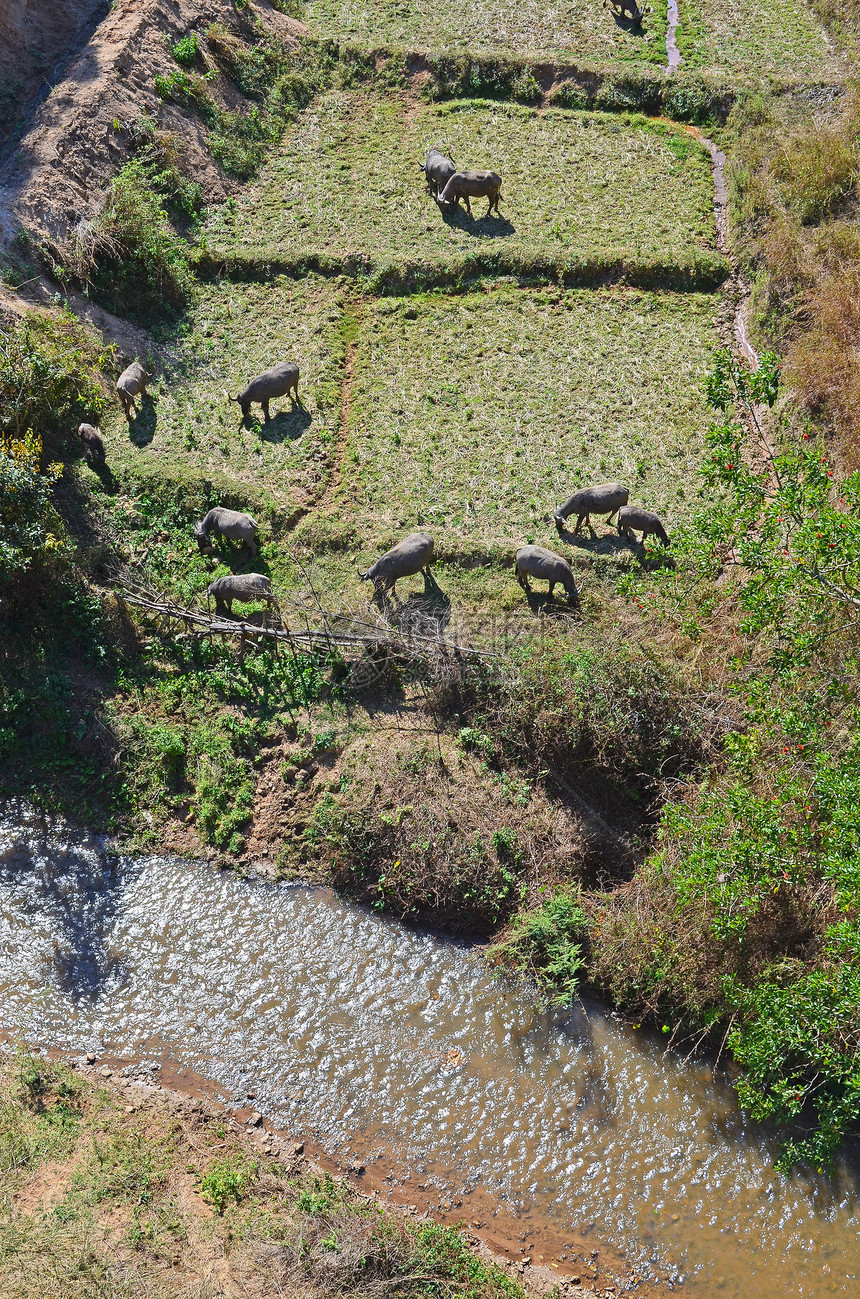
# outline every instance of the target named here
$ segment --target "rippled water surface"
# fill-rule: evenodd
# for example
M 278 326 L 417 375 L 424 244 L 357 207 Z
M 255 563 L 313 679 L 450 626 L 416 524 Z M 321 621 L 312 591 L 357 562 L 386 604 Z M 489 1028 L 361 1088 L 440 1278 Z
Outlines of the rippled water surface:
M 382 1151 L 416 1175 L 428 1162 L 448 1193 L 480 1184 L 516 1203 L 524 1212 L 623 1246 L 628 1258 L 686 1278 L 689 1293 L 762 1299 L 858 1293 L 860 1200 L 850 1171 L 843 1167 L 832 1182 L 780 1177 L 772 1172 L 773 1147 L 737 1111 L 731 1090 L 713 1082 L 709 1069 L 663 1054 L 660 1043 L 589 1008 L 569 1016 L 543 1013 L 524 993 L 501 988 L 488 977 L 479 956 L 451 943 L 403 929 L 314 889 L 249 882 L 202 865 L 158 857 L 135 861 L 105 855 L 97 844 L 46 826 L 23 810 L 0 823 L 0 1027 L 21 1029 L 30 1040 L 79 1051 L 96 1046 L 124 1056 L 168 1056 L 218 1082 L 231 1098 L 254 1091 L 259 1109 L 293 1131 L 318 1131 L 329 1145 L 367 1160 Z M 463 1052 L 464 1065 L 450 1073 L 443 1067 L 452 1046 Z

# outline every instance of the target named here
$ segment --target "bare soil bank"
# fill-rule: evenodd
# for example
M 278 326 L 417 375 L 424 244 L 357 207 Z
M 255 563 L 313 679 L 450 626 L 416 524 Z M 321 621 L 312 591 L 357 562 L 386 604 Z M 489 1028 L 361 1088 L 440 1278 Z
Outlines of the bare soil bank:
M 95 216 L 109 181 L 129 155 L 125 125 L 147 113 L 156 116 L 164 131 L 178 130 L 179 164 L 203 186 L 207 202 L 219 202 L 239 188 L 221 174 L 204 148 L 200 122 L 173 105 L 162 105 L 154 88 L 154 76 L 176 71 L 169 44 L 192 31 L 201 32 L 217 21 L 246 40 L 253 33 L 255 20 L 286 41 L 293 40 L 302 27 L 261 0 L 238 9 L 226 0 L 117 0 L 81 51 L 72 57 L 61 78 L 38 108 L 16 154 L 6 164 L 0 188 L 0 239 L 6 243 L 21 228 L 57 247 L 65 244 L 78 222 Z M 57 60 L 75 48 L 92 17 L 104 6 L 80 0 L 65 9 L 78 12 L 83 26 L 58 23 L 43 35 Z M 13 0 L 6 23 L 18 36 L 11 56 L 17 59 L 28 42 L 34 4 Z M 224 78 L 213 86 L 231 107 L 238 94 Z M 15 116 L 21 121 L 21 100 L 15 103 Z M 49 15 L 61 10 L 61 5 L 50 5 Z

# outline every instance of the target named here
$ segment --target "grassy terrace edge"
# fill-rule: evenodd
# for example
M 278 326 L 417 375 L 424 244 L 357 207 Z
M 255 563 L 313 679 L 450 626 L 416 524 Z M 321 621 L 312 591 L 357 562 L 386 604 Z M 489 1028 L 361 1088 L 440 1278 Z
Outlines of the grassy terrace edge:
M 423 50 L 408 46 L 344 42 L 307 35 L 301 40 L 302 57 L 330 74 L 336 69 L 352 84 L 369 79 L 391 88 L 417 81 L 425 98 L 433 100 L 480 97 L 532 104 L 541 102 L 565 108 L 606 111 L 636 111 L 695 124 L 723 124 L 738 100 L 763 88 L 761 79 L 719 75 L 683 67 L 670 77 L 662 66 L 598 64 L 584 60 L 557 61 L 505 54 L 472 54 L 456 50 Z M 768 95 L 778 98 L 800 92 L 842 90 L 829 79 L 803 80 L 770 75 L 766 83 Z
M 467 289 L 476 281 L 491 277 L 511 277 L 533 284 L 558 284 L 568 288 L 604 287 L 619 284 L 641 289 L 707 292 L 717 290 L 731 275 L 731 263 L 721 254 L 704 248 L 675 259 L 643 259 L 621 253 L 610 256 L 510 256 L 503 251 L 479 253 L 453 258 L 441 265 L 433 262 L 379 263 L 362 256 L 343 258 L 318 254 L 278 258 L 238 252 L 228 255 L 198 248 L 190 258 L 193 271 L 200 280 L 232 279 L 238 282 L 265 281 L 279 275 L 297 277 L 312 273 L 328 276 L 346 275 L 358 279 L 369 294 L 394 295 L 438 289 Z

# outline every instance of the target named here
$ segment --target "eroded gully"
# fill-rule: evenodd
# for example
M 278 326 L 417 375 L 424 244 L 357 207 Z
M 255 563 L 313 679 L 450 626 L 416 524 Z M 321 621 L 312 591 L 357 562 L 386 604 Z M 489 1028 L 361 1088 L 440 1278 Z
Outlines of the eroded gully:
M 112 855 L 101 845 L 19 807 L 0 821 L 0 1028 L 67 1055 L 161 1062 L 164 1069 L 206 1080 L 228 1105 L 258 1108 L 274 1126 L 321 1144 L 346 1167 L 355 1160 L 412 1189 L 427 1207 L 494 1227 L 538 1258 L 552 1244 L 554 1265 L 565 1271 L 563 1255 L 593 1240 L 605 1280 L 613 1271 L 613 1246 L 627 1261 L 622 1275 L 705 1295 L 766 1299 L 855 1293 L 860 1269 L 860 1195 L 853 1165 L 843 1162 L 831 1179 L 774 1173 L 775 1141 L 738 1111 L 732 1090 L 705 1062 L 681 1060 L 652 1035 L 615 1021 L 596 1005 L 547 1013 L 521 988 L 506 988 L 493 981 L 478 951 L 387 921 L 320 890 L 249 880 L 197 863 L 159 857 L 136 860 Z

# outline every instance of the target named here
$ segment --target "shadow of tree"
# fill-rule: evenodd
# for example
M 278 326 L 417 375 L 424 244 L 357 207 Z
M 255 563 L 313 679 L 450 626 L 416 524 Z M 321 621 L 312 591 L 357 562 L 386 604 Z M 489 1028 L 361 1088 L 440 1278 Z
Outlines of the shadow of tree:
M 75 1002 L 96 1000 L 109 981 L 113 981 L 121 967 L 109 944 L 108 932 L 117 911 L 125 881 L 122 861 L 86 844 L 70 850 L 67 844 L 53 844 L 48 837 L 37 848 L 29 841 L 6 856 L 0 869 L 0 885 L 17 890 L 26 883 L 29 910 L 42 913 L 42 922 L 52 935 L 53 947 L 50 963 L 57 986 Z

